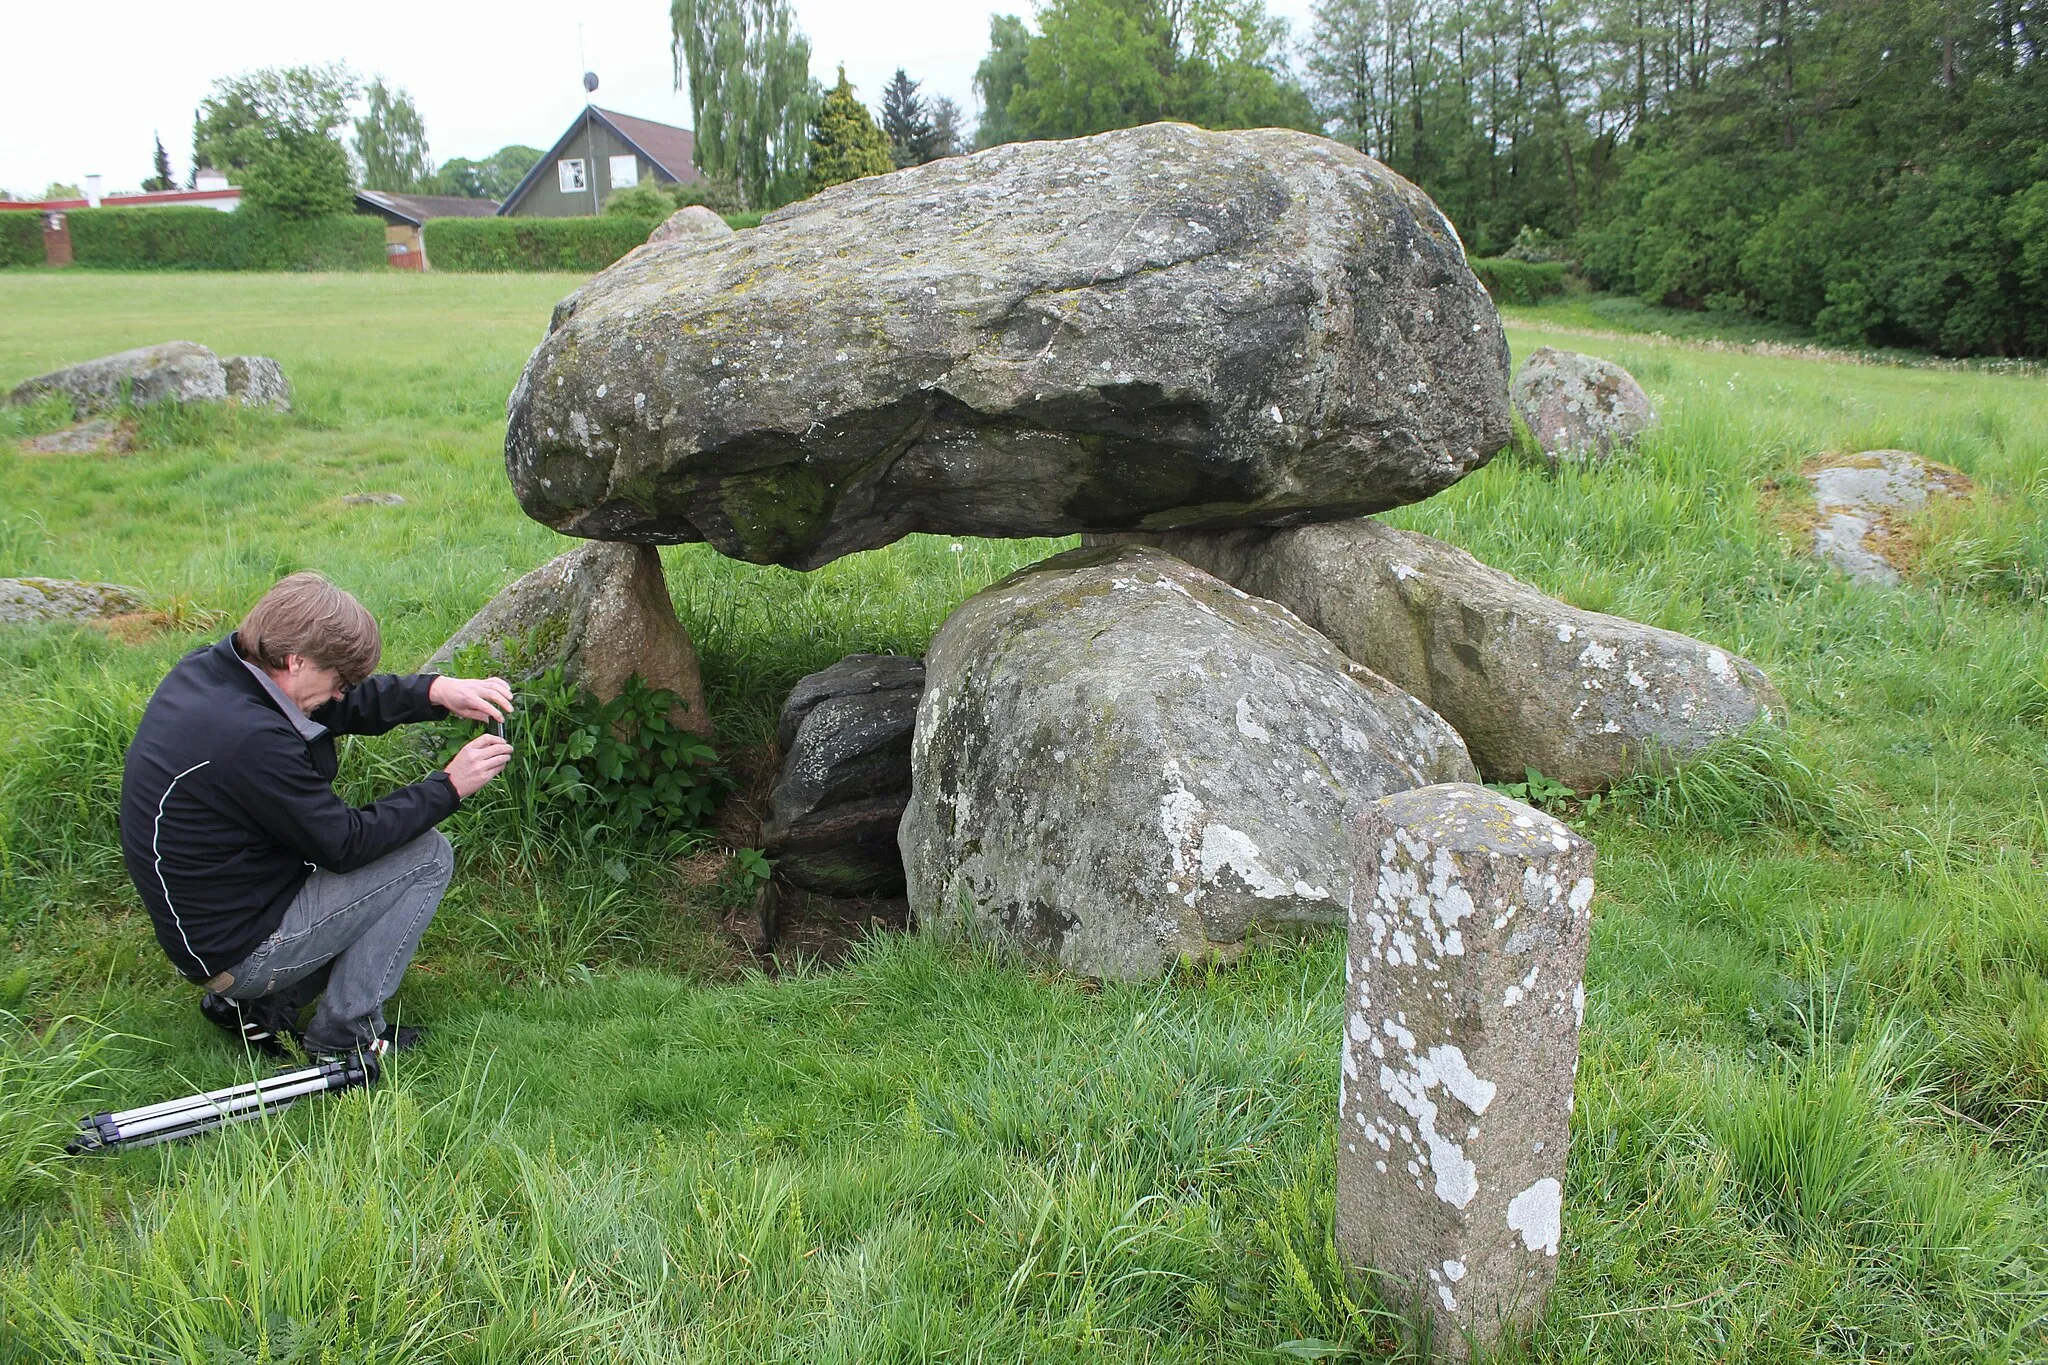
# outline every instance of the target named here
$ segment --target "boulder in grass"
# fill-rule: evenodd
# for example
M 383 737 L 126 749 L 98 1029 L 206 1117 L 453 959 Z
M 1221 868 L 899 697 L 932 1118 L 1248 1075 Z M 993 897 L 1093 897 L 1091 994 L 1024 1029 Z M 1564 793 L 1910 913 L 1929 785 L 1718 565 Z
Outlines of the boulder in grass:
M 1068 141 L 1017 143 L 838 185 L 778 211 L 710 252 L 657 243 L 633 251 L 562 302 L 510 398 L 505 458 L 515 493 L 528 515 L 569 535 L 663 543 L 705 541 L 735 558 L 807 568 L 920 531 L 995 536 L 1286 523 L 1361 514 L 1427 498 L 1483 464 L 1510 439 L 1508 356 L 1499 319 L 1450 225 L 1422 191 L 1362 153 L 1321 137 L 1279 129 L 1215 132 L 1167 122 Z
M 651 243 L 680 239 L 693 240 L 709 240 L 733 235 L 734 229 L 715 211 L 700 205 L 690 205 L 679 209 L 652 230 L 647 240 Z
M 10 403 L 32 402 L 57 393 L 69 398 L 77 416 L 118 408 L 124 400 L 138 407 L 164 403 L 222 402 L 228 395 L 226 373 L 220 358 L 207 348 L 187 341 L 174 341 L 106 356 L 32 378 L 16 386 L 7 397 Z
M 905 884 L 897 831 L 911 792 L 911 742 L 925 671 L 920 659 L 856 654 L 798 683 L 779 716 L 777 742 L 783 758 L 761 834 L 764 853 L 773 861 L 776 878 L 835 897 L 900 895 Z
M 1923 510 L 1934 500 L 1970 497 L 1973 484 L 1962 472 L 1906 450 L 1871 450 L 1829 460 L 1807 470 L 1814 491 L 1816 518 L 1813 553 L 1859 582 L 1893 587 L 1902 581 L 1901 567 L 1910 560 L 1910 547 L 1901 518 Z
M 911 911 L 922 927 L 1022 947 L 1092 978 L 1156 977 L 1181 960 L 1235 956 L 1257 929 L 1342 922 L 1352 880 L 1348 827 L 1362 804 L 1397 790 L 1476 777 L 1461 740 L 1435 712 L 1343 656 L 1281 606 L 1258 600 L 1156 550 L 1129 547 L 1069 552 L 1012 576 L 962 604 L 939 630 L 926 657 L 927 679 L 912 746 L 913 792 L 900 830 Z
M 651 688 L 673 692 L 681 702 L 671 719 L 681 727 L 710 738 L 714 729 L 705 707 L 698 658 L 693 643 L 675 616 L 657 552 L 650 546 L 592 542 L 557 557 L 509 585 L 436 651 L 424 667 L 428 672 L 447 668 L 459 652 L 480 644 L 522 678 L 535 676 L 559 664 L 568 683 L 607 701 L 618 696 L 632 677 L 640 676 Z
M 79 454 L 124 453 L 130 449 L 133 434 L 129 426 L 115 419 L 102 417 L 88 420 L 68 428 L 24 439 L 21 444 L 23 450 L 43 454 Z
M 267 408 L 279 412 L 289 412 L 292 406 L 290 385 L 277 361 L 266 356 L 229 356 L 222 361 L 228 398 L 247 406 Z
M 1622 367 L 1596 357 L 1541 346 L 1531 353 L 1513 380 L 1512 397 L 1516 409 L 1554 468 L 1562 460 L 1601 461 L 1630 444 L 1657 422 L 1654 406 L 1637 381 Z
M 1457 729 L 1488 780 L 1521 781 L 1529 768 L 1582 792 L 1600 789 L 1761 722 L 1786 720 L 1786 704 L 1756 665 L 1728 650 L 1678 633 L 1571 607 L 1441 541 L 1364 518 L 1297 528 L 1143 537 L 1248 592 L 1284 604 L 1343 651 L 1431 706 Z
M 83 623 L 140 611 L 145 604 L 140 590 L 115 584 L 34 577 L 0 579 L 0 624 Z

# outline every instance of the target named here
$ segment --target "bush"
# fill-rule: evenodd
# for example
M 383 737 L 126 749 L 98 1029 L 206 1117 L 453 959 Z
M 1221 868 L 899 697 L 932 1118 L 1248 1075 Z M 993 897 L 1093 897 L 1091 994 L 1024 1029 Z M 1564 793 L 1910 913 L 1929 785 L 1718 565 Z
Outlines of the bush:
M 288 219 L 313 220 L 349 213 L 353 200 L 348 159 L 340 144 L 322 133 L 281 131 L 266 139 L 263 152 L 243 170 L 244 208 L 256 208 Z
M 427 257 L 435 270 L 499 272 L 512 271 L 595 271 L 605 268 L 645 241 L 659 220 L 620 216 L 563 218 L 453 218 L 428 220 L 423 231 Z
M 382 268 L 384 260 L 382 221 L 370 216 L 348 214 L 297 220 L 250 207 L 228 214 L 207 208 L 89 208 L 68 213 L 76 262 L 86 267 L 126 270 L 346 270 Z
M 667 217 L 679 208 L 679 201 L 664 187 L 650 180 L 613 193 L 603 204 L 602 215 L 609 217 L 628 217 L 659 220 Z
M 0 212 L 0 268 L 43 264 L 45 257 L 42 235 L 42 213 L 23 211 Z
M 1563 292 L 1565 267 L 1562 263 L 1535 263 L 1504 257 L 1494 258 L 1472 258 L 1469 263 L 1475 274 L 1496 303 L 1528 305 L 1543 297 Z
M 671 721 L 680 699 L 633 676 L 616 699 L 603 703 L 567 683 L 559 664 L 519 683 L 520 705 L 505 727 L 515 755 L 503 778 L 466 801 L 454 827 L 485 833 L 498 848 L 525 848 L 530 862 L 554 833 L 578 846 L 659 839 L 687 846 L 708 826 L 729 781 L 710 743 Z M 453 717 L 434 726 L 438 763 L 445 764 L 476 734 L 476 724 Z M 470 676 L 480 676 L 506 665 L 475 645 L 455 661 Z

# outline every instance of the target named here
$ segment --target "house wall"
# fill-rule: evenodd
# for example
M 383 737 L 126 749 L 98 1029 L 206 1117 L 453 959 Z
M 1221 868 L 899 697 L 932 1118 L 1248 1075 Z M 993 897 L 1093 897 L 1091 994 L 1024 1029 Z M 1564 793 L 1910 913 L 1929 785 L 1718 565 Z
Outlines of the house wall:
M 633 154 L 640 182 L 654 178 L 666 183 L 670 180 L 602 123 L 594 120 L 587 120 L 556 156 L 545 162 L 523 198 L 505 210 L 506 216 L 537 216 L 558 217 L 591 216 L 601 211 L 602 202 L 611 195 L 610 157 Z M 585 164 L 585 189 L 572 193 L 561 191 L 558 162 L 567 159 L 581 159 Z M 595 202 L 589 187 L 596 186 Z

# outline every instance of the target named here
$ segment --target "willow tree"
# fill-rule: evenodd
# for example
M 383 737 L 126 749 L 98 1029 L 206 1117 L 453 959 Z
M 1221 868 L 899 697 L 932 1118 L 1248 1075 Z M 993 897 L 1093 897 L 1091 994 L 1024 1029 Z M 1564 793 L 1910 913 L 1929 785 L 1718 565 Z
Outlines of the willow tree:
M 810 126 L 822 95 L 809 73 L 810 44 L 795 24 L 788 0 L 672 0 L 671 13 L 676 85 L 689 95 L 694 127 L 696 165 L 709 179 L 734 185 L 748 207 L 765 209 L 804 195 Z
M 365 189 L 397 193 L 418 191 L 429 186 L 434 173 L 423 120 L 409 92 L 387 86 L 380 75 L 371 82 L 365 93 L 367 107 L 363 116 L 355 121 L 354 146 L 362 172 L 362 184 Z

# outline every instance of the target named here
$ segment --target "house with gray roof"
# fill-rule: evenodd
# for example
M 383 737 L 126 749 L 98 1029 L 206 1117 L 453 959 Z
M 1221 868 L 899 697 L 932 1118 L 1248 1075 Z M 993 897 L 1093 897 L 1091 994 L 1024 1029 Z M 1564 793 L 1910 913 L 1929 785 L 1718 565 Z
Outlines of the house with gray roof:
M 571 217 L 596 215 L 613 192 L 650 180 L 665 184 L 690 184 L 702 179 L 694 161 L 694 134 L 688 130 L 587 105 L 557 141 L 496 209 L 499 216 Z

